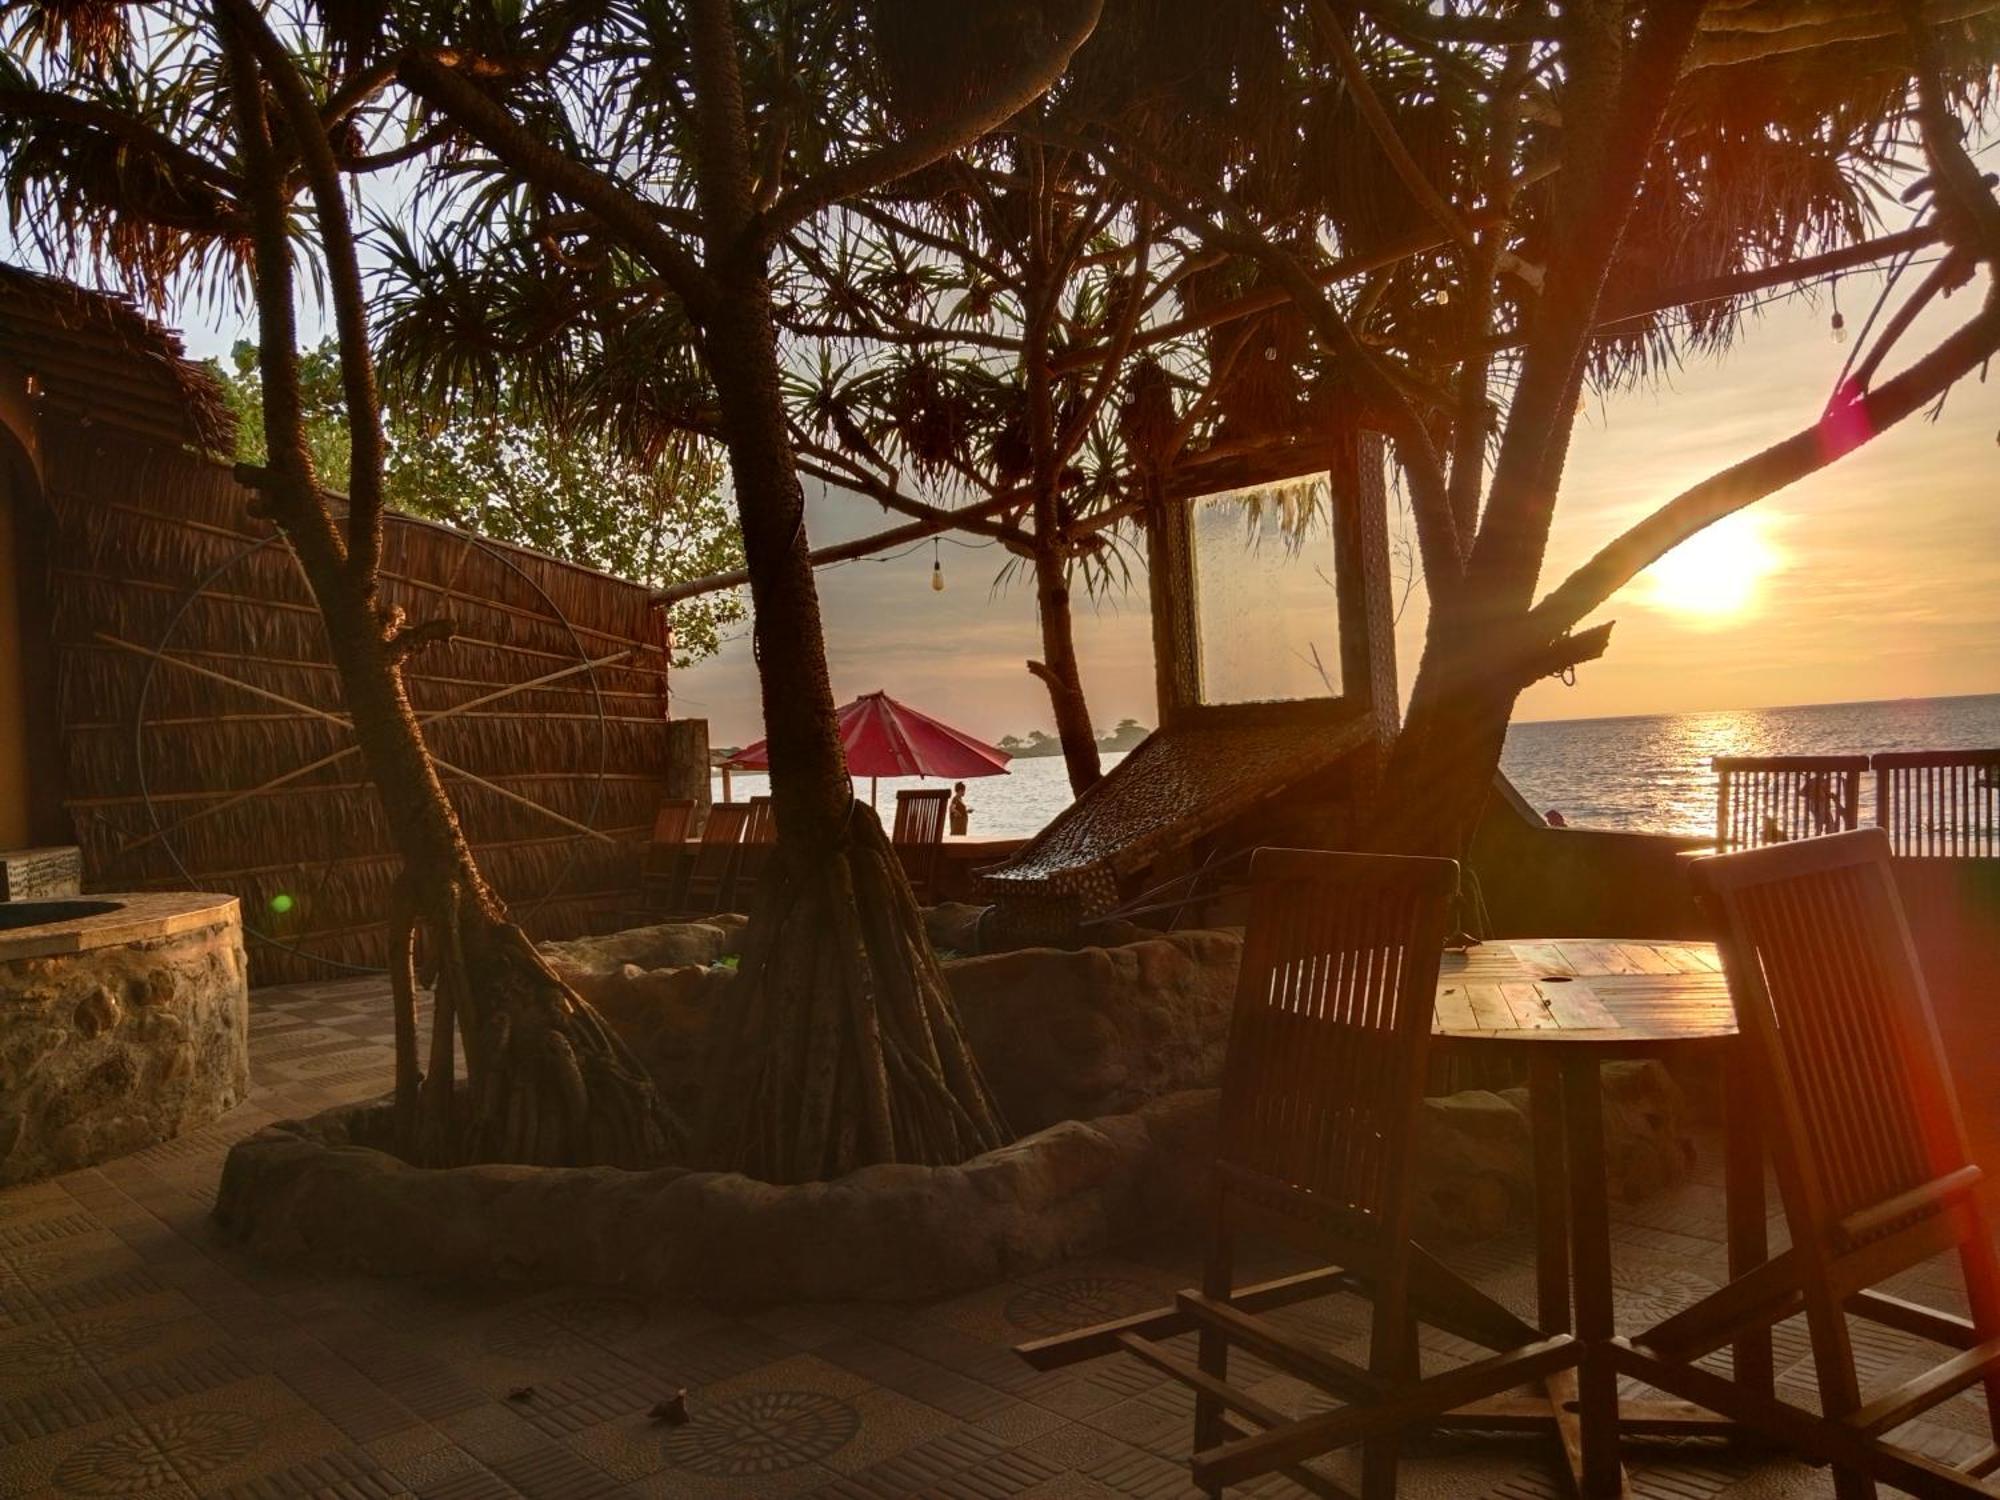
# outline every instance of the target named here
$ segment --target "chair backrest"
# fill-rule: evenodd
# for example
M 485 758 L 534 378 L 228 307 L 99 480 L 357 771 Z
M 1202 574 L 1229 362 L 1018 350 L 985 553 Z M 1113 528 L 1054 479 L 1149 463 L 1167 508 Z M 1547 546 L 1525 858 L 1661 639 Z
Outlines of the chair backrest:
M 1870 764 L 1868 756 L 1779 756 L 1775 757 L 1715 757 L 1711 763 L 1718 776 L 1716 834 L 1718 851 L 1727 852 L 1828 834 L 1858 827 L 1861 776 Z
M 951 792 L 946 789 L 912 789 L 898 792 L 892 842 L 898 844 L 927 844 L 941 842 L 944 836 Z
M 1880 828 L 1867 829 L 1691 862 L 1698 895 L 1714 920 L 1739 1023 L 1761 1052 L 1780 1128 L 1773 1144 L 1797 1242 L 1801 1218 L 1823 1235 L 1843 1219 L 1913 1191 L 1968 1165 L 1964 1133 L 1922 977 L 1896 889 L 1889 840 Z
M 693 798 L 663 798 L 659 804 L 651 836 L 652 844 L 676 848 L 685 842 L 696 804 Z
M 2000 748 L 1955 751 L 1876 754 L 1873 759 L 1876 776 L 1876 821 L 1888 834 L 1896 855 L 1910 857 L 1992 858 L 2000 855 Z
M 771 798 L 768 794 L 750 798 L 741 841 L 746 844 L 769 844 L 775 842 L 776 832 Z
M 1251 898 L 1222 1090 L 1219 1155 L 1221 1165 L 1309 1193 L 1329 1206 L 1360 1211 L 1393 1236 L 1406 1236 L 1413 1195 L 1407 1165 L 1421 1102 L 1439 964 L 1458 867 L 1449 860 L 1260 848 L 1250 863 Z
M 695 879 L 720 879 L 731 871 L 750 813 L 748 803 L 716 802 L 712 806 L 693 860 L 692 874 Z

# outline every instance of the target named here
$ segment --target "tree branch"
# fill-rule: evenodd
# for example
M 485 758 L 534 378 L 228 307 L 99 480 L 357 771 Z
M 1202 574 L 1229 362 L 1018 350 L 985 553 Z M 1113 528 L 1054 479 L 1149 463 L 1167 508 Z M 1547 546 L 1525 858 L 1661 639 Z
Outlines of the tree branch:
M 239 155 L 243 161 L 252 228 L 253 282 L 259 317 L 259 357 L 265 437 L 273 484 L 259 492 L 261 502 L 278 520 L 311 580 L 329 581 L 337 576 L 345 559 L 339 532 L 316 493 L 304 437 L 288 206 L 283 196 L 285 176 L 276 159 L 256 55 L 226 12 L 217 18 L 234 105 Z
M 1531 627 L 1552 637 L 1573 626 L 1669 551 L 1708 526 L 1856 450 L 1930 403 L 2000 349 L 2000 282 L 1989 291 L 1982 311 L 1921 359 L 1876 390 L 1838 402 L 1809 427 L 1688 489 L 1599 551 L 1529 612 Z
M 135 147 L 168 168 L 183 172 L 218 192 L 234 198 L 243 193 L 244 183 L 236 174 L 172 138 L 150 128 L 143 121 L 91 101 L 40 89 L 0 89 L 0 118 L 48 120 L 95 130 Z
M 1937 244 L 1944 236 L 1938 223 L 1929 222 L 1814 256 L 1679 284 L 1625 302 L 1601 315 L 1592 332 L 1597 335 L 1616 328 L 1618 324 L 1661 312 L 1815 279 Z M 1517 347 L 1526 341 L 1520 334 L 1494 339 L 1489 347 L 1494 350 Z
M 1596 104 L 1608 82 L 1595 76 L 1625 58 L 1625 74 L 1602 104 L 1610 119 L 1576 119 L 1566 133 L 1564 191 L 1557 222 L 1561 243 L 1523 360 L 1479 534 L 1472 546 L 1468 569 L 1495 590 L 1488 603 L 1503 610 L 1527 608 L 1544 556 L 1586 348 L 1612 261 L 1616 256 L 1705 0 L 1650 0 L 1639 34 L 1627 44 L 1616 34 L 1571 47 L 1572 60 L 1591 59 L 1571 84 L 1580 99 Z
M 1292 303 L 1291 292 L 1280 285 L 1256 290 L 1170 322 L 1147 328 L 1135 338 L 1133 347 L 1140 350 Z M 1319 284 L 1327 285 L 1389 267 L 1451 243 L 1448 235 L 1437 229 L 1421 229 L 1405 235 L 1373 251 L 1338 258 L 1312 268 L 1310 273 Z M 1052 367 L 1059 374 L 1094 365 L 1103 357 L 1101 347 L 1067 350 L 1055 358 Z M 1500 217 L 1488 209 L 1466 215 L 1467 226 L 1478 229 L 1495 225 Z M 1515 183 L 1516 191 L 1550 175 L 1552 166 L 1523 174 Z
M 1131 281 L 1111 339 L 1105 347 L 1105 357 L 1093 385 L 1061 431 L 1056 444 L 1058 465 L 1066 464 L 1077 451 L 1116 384 L 1118 374 L 1130 350 L 1141 312 L 1147 301 L 1143 294 L 1152 245 L 1151 216 L 1142 212 L 1143 223 L 1132 247 Z
M 1002 514 L 1030 500 L 1030 491 L 1021 488 L 951 512 L 939 511 L 937 518 L 919 521 L 811 551 L 807 560 L 814 569 L 840 562 L 855 560 L 956 529 L 964 529 L 969 521 Z M 669 606 L 691 598 L 742 586 L 749 581 L 748 569 L 738 569 L 681 582 L 657 590 L 649 601 L 656 606 Z
M 1351 97 L 1393 168 L 1424 212 L 1440 225 L 1454 242 L 1469 252 L 1473 247 L 1472 231 L 1430 182 L 1407 148 L 1372 85 L 1364 65 L 1345 29 L 1326 0 L 1308 0 L 1308 9 L 1314 28 L 1324 45 L 1334 53 Z
M 1361 343 L 1317 280 L 1297 257 L 1253 229 L 1233 230 L 1205 215 L 1190 212 L 1183 204 L 1202 203 L 1208 215 L 1233 216 L 1233 207 L 1219 192 L 1189 181 L 1153 160 L 1147 166 L 1176 180 L 1165 193 L 1122 164 L 1113 150 L 1102 154 L 1107 168 L 1202 240 L 1252 260 L 1274 277 L 1330 355 L 1342 364 L 1363 398 L 1375 406 L 1403 464 L 1427 575 L 1434 591 L 1450 590 L 1460 581 L 1464 566 L 1464 540 L 1450 511 L 1445 471 L 1426 427 L 1401 386 L 1372 351 Z
M 1071 57 L 1095 29 L 1104 0 L 1074 0 L 1075 12 L 1049 40 L 1049 45 L 995 81 L 979 102 L 958 116 L 804 178 L 787 191 L 759 218 L 762 237 L 769 243 L 836 202 L 862 196 L 960 151 L 998 127 L 1040 97 L 1063 75 Z
M 654 206 L 638 193 L 574 161 L 536 137 L 512 113 L 463 76 L 423 53 L 410 53 L 399 63 L 398 78 L 414 95 L 449 116 L 504 163 L 539 189 L 559 195 L 596 216 L 652 265 L 697 323 L 705 321 L 716 297 L 713 281 L 692 252 L 660 225 Z
M 991 537 L 1018 552 L 1027 551 L 1027 537 L 1018 527 L 995 521 L 966 509 L 953 509 L 935 505 L 904 494 L 899 487 L 844 460 L 842 456 L 808 440 L 794 439 L 800 471 L 827 483 L 839 485 L 864 495 L 886 508 L 919 520 L 939 522 L 942 526 Z
M 1739 64 L 1846 43 L 1872 40 L 1898 34 L 1905 26 L 1903 10 L 1894 4 L 1864 5 L 1845 0 L 1807 0 L 1792 7 L 1769 6 L 1729 11 L 1706 27 L 1685 64 L 1685 72 Z M 1931 27 L 1975 18 L 2000 10 L 2000 0 L 1931 0 L 1922 7 L 1922 24 Z
M 350 449 L 350 497 L 346 564 L 356 581 L 372 581 L 381 557 L 386 445 L 372 360 L 364 287 L 345 194 L 323 120 L 294 61 L 250 0 L 223 0 L 271 82 L 301 156 L 315 207 L 334 309 Z

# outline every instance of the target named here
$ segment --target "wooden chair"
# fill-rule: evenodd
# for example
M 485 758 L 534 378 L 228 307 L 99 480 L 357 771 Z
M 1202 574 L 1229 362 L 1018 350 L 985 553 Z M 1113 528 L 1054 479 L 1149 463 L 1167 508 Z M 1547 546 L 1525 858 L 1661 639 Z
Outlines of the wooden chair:
M 686 848 L 687 833 L 696 805 L 692 798 L 663 798 L 659 803 L 649 840 L 642 850 L 640 860 L 640 888 L 642 903 L 648 915 L 673 909 Z
M 1779 756 L 1775 757 L 1715 757 L 1711 763 L 1718 776 L 1717 817 L 1717 850 L 1727 852 L 1829 834 L 1858 827 L 1861 775 L 1870 765 L 1868 756 Z
M 1196 1394 L 1193 1474 L 1208 1493 L 1277 1469 L 1314 1494 L 1347 1493 L 1305 1461 L 1359 1442 L 1368 1500 L 1393 1495 L 1401 1433 L 1458 1407 L 1574 1366 L 1578 1347 L 1568 1336 L 1547 1337 L 1445 1269 L 1409 1238 L 1414 1192 L 1410 1161 L 1420 1113 L 1440 954 L 1458 867 L 1451 861 L 1264 849 L 1250 861 L 1252 896 L 1221 1094 L 1212 1237 L 1201 1289 L 1182 1291 L 1172 1307 L 1019 1347 L 1028 1362 L 1044 1370 L 1121 1349 L 1192 1387 Z M 1355 1292 L 1373 1303 L 1370 1355 L 1365 1368 L 1256 1315 L 1267 1309 L 1336 1292 Z M 1349 1403 L 1328 1412 L 1291 1420 L 1226 1380 L 1232 1345 Z M 1254 1286 L 1234 1286 L 1233 1242 L 1248 1230 L 1326 1258 L 1332 1268 Z M 1419 1318 L 1501 1353 L 1425 1378 L 1420 1371 L 1415 1326 Z M 1158 1342 L 1191 1329 L 1200 1333 L 1193 1363 Z
M 739 849 L 733 903 L 746 907 L 763 875 L 776 839 L 776 828 L 771 796 L 761 795 L 750 798 Z
M 1841 1500 L 1872 1496 L 1878 1480 L 1918 1495 L 1994 1494 L 1976 1478 L 2000 1468 L 2000 1448 L 1991 1445 L 1960 1470 L 1888 1441 L 1889 1433 L 1950 1397 L 1983 1383 L 1989 1431 L 2000 1436 L 2000 1273 L 1954 1095 L 1894 882 L 1887 835 L 1874 828 L 1694 862 L 1698 893 L 1715 920 L 1740 1026 L 1762 1065 L 1775 1165 L 1790 1231 L 1790 1248 L 1695 1305 L 1612 1348 L 1619 1371 L 1770 1435 L 1812 1460 L 1832 1463 Z M 1808 1324 L 1822 1411 L 1814 1412 L 1776 1398 L 1767 1384 L 1731 1379 L 1695 1363 L 1746 1331 L 1760 1330 L 1803 1311 Z M 1877 1394 L 1861 1392 L 1847 1320 L 1853 1314 L 1959 1351 L 1925 1373 Z M 1962 1318 L 1873 1290 L 1882 1281 L 1946 1250 L 1957 1251 L 1972 1315 Z
M 724 801 L 712 805 L 699 842 L 687 865 L 673 906 L 681 914 L 708 915 L 731 909 L 742 841 L 751 811 L 749 804 Z
M 911 789 L 898 792 L 892 843 L 903 865 L 920 905 L 929 905 L 935 901 L 937 877 L 951 794 L 948 789 Z

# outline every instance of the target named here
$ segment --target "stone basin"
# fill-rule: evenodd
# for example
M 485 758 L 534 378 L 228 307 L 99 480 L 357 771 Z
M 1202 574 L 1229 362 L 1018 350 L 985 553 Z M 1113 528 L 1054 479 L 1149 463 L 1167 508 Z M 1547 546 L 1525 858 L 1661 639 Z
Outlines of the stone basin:
M 82 1167 L 162 1142 L 216 1118 L 246 1097 L 249 1086 L 247 982 L 237 899 L 204 893 L 158 892 L 0 903 L 0 1187 Z
M 34 927 L 53 927 L 77 922 L 84 918 L 111 915 L 123 909 L 121 902 L 93 899 L 65 899 L 0 902 L 0 933 Z

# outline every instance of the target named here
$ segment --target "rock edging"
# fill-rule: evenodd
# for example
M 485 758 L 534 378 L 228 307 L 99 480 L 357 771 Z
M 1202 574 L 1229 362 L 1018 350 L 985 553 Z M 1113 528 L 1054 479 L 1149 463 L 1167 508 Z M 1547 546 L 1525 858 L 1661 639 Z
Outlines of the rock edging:
M 231 1149 L 215 1214 L 225 1232 L 261 1257 L 378 1274 L 436 1276 L 471 1281 L 604 1286 L 746 1304 L 800 1300 L 910 1300 L 964 1290 L 1093 1252 L 1170 1224 L 1195 1222 L 1214 1151 L 1216 1090 L 1168 1094 L 1127 1114 L 1057 1124 L 956 1167 L 872 1166 L 832 1182 L 777 1186 L 730 1174 L 667 1167 L 650 1171 L 486 1165 L 427 1171 L 365 1144 L 384 1124 L 385 1105 L 364 1105 L 266 1128 Z

